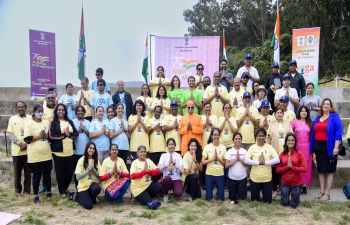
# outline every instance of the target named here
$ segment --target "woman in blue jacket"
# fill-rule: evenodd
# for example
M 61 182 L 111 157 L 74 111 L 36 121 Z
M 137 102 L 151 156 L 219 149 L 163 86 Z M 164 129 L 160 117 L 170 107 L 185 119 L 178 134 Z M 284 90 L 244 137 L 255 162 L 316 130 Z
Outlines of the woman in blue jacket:
M 333 174 L 336 170 L 337 162 L 337 157 L 339 150 L 339 146 L 342 136 L 342 126 L 339 114 L 336 113 L 334 106 L 329 98 L 325 98 L 320 105 L 320 109 L 312 127 L 312 131 L 310 141 L 310 152 L 311 154 L 315 152 L 316 158 L 317 169 L 319 174 L 319 177 L 321 192 L 314 198 L 318 200 L 326 201 L 330 200 L 330 191 L 333 181 Z

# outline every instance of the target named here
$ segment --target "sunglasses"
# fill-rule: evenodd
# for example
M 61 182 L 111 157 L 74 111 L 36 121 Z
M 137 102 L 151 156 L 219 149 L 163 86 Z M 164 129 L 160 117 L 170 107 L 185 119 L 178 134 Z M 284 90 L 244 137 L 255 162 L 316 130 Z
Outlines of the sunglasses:
M 202 68 L 198 68 L 197 70 L 201 71 L 205 69 Z
M 47 99 L 52 100 L 56 99 L 54 98 L 56 97 L 47 97 Z
M 97 76 L 101 76 L 101 74 L 94 74 Z
M 186 107 L 189 109 L 194 109 L 194 107 Z
M 98 84 L 98 86 L 104 86 L 104 84 Z

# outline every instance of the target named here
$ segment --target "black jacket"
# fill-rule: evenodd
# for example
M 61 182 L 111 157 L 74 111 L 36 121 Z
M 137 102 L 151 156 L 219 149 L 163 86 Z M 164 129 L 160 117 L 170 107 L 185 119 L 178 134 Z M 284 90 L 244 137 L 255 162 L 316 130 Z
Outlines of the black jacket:
M 126 108 L 126 119 L 130 118 L 129 117 L 132 112 L 133 105 L 133 101 L 130 93 L 124 91 L 124 97 Z M 120 103 L 119 93 L 117 90 L 112 97 L 113 103 L 113 107 L 116 107 L 117 104 Z
M 299 97 L 301 100 L 306 94 L 306 86 L 305 81 L 303 75 L 296 71 L 296 73 L 294 77 L 292 76 L 290 72 L 288 72 L 289 76 L 290 74 L 292 78 L 291 79 L 290 87 L 296 89 Z
M 268 76 L 266 80 L 265 89 L 268 91 L 267 96 L 267 97 L 269 101 L 274 99 L 275 93 L 270 89 L 272 88 L 270 88 L 273 83 L 274 86 L 275 82 L 275 79 L 279 79 L 280 81 L 281 86 L 280 87 L 282 86 L 282 75 L 280 74 L 272 74 Z M 273 102 L 269 102 L 272 104 L 273 104 Z
M 60 125 L 60 121 L 56 120 L 53 120 L 50 124 L 49 133 L 48 138 L 51 144 L 51 151 L 54 152 L 63 152 L 63 145 L 62 140 L 67 137 L 66 134 L 62 134 Z M 72 127 L 73 131 L 74 132 L 70 133 L 69 138 L 74 139 L 78 138 L 78 134 L 79 135 L 76 129 L 72 120 L 69 119 L 67 120 Z M 73 149 L 75 149 L 75 143 L 73 140 Z

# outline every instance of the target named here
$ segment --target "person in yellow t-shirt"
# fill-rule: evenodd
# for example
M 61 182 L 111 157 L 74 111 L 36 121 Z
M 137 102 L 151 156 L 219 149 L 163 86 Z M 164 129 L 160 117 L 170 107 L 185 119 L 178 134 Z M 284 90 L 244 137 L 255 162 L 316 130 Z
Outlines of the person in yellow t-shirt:
M 104 190 L 107 197 L 107 202 L 111 205 L 116 198 L 120 205 L 124 205 L 123 197 L 127 190 L 130 184 L 129 173 L 127 169 L 123 159 L 117 156 L 119 152 L 117 144 L 111 144 L 110 149 L 110 156 L 104 160 L 102 164 L 102 168 L 100 174 L 100 179 L 102 183 L 102 187 Z
M 151 80 L 149 85 L 152 91 L 152 97 L 154 98 L 156 97 L 156 93 L 160 85 L 162 85 L 166 87 L 166 89 L 169 89 L 170 85 L 170 80 L 164 76 L 164 67 L 162 66 L 158 66 L 157 71 L 157 76 L 153 79 Z
M 259 122 L 259 127 L 261 127 L 265 129 L 266 130 L 268 130 L 270 124 L 274 118 L 269 114 L 270 106 L 270 102 L 269 104 L 268 100 L 263 100 L 261 103 L 260 111 Z
M 212 114 L 217 116 L 219 118 L 224 115 L 223 111 L 222 110 L 223 105 L 228 102 L 228 95 L 227 88 L 224 86 L 220 84 L 221 79 L 221 75 L 218 71 L 214 73 L 214 81 L 212 85 L 207 87 L 205 91 L 203 99 L 204 103 L 209 102 L 211 102 L 212 108 Z
M 86 112 L 84 118 L 85 116 L 85 119 L 91 122 L 92 118 L 91 111 L 91 107 L 90 103 L 91 99 L 95 92 L 94 91 L 94 90 L 89 89 L 89 80 L 86 76 L 81 79 L 81 83 L 82 89 L 77 92 L 76 101 L 76 105 L 78 106 L 82 106 L 84 107 Z
M 156 181 L 152 181 L 152 177 L 160 175 L 160 170 L 150 159 L 146 159 L 146 155 L 147 151 L 146 146 L 140 145 L 137 150 L 137 154 L 138 158 L 132 162 L 130 169 L 131 184 L 130 187 L 132 194 L 139 203 L 148 207 L 149 208 L 154 210 L 158 208 L 161 204 L 158 200 L 151 200 L 160 193 L 163 189 L 162 185 Z
M 175 100 L 170 102 L 170 113 L 172 114 L 167 115 L 162 122 L 162 131 L 165 132 L 165 140 L 168 140 L 169 138 L 173 138 L 177 144 L 175 147 L 175 152 L 181 154 L 181 138 L 178 132 L 179 125 L 182 117 L 181 115 L 178 115 L 178 102 Z
M 237 130 L 237 126 L 235 117 L 231 117 L 230 115 L 231 109 L 231 105 L 228 103 L 227 103 L 223 106 L 223 110 L 225 115 L 219 118 L 219 128 L 221 132 L 220 139 L 220 143 L 224 145 L 227 150 L 231 148 L 232 148 L 233 144 L 233 135 Z
M 151 113 L 151 108 L 153 100 L 153 97 L 152 99 L 150 88 L 148 84 L 143 84 L 142 86 L 141 95 L 135 100 L 140 100 L 144 102 L 146 110 L 145 111 L 146 115 L 151 119 L 153 116 L 152 111 Z
M 161 119 L 164 119 L 165 116 L 169 114 L 170 108 L 170 100 L 167 96 L 167 92 L 164 86 L 162 85 L 160 85 L 157 92 L 156 96 L 153 100 L 151 108 L 151 112 L 155 113 L 154 112 L 156 106 L 160 106 L 162 108 Z
M 251 95 L 249 92 L 245 92 L 243 96 L 243 106 L 237 109 L 236 116 L 238 130 L 242 135 L 242 148 L 246 149 L 250 149 L 248 148 L 255 143 L 255 140 L 253 134 L 256 127 L 259 127 L 259 118 L 258 120 L 259 114 L 258 109 L 252 106 L 250 106 L 251 100 Z
M 184 184 L 184 190 L 188 195 L 188 196 L 187 200 L 191 202 L 191 201 L 196 199 L 197 198 L 201 198 L 201 192 L 199 182 L 199 173 L 201 173 L 203 169 L 203 167 L 201 163 L 202 153 L 202 147 L 196 138 L 192 138 L 189 140 L 188 147 L 188 153 L 187 151 L 183 158 L 183 163 L 184 171 L 182 174 L 182 180 Z
M 271 166 L 280 163 L 279 157 L 277 153 L 270 144 L 265 143 L 266 135 L 267 134 L 264 128 L 258 128 L 255 134 L 256 141 L 257 143 L 251 146 L 245 156 L 244 163 L 252 166 L 250 174 L 251 200 L 254 201 L 260 201 L 260 190 L 263 195 L 263 202 L 268 203 L 272 203 L 272 189 L 271 180 L 272 176 L 271 171 Z
M 241 79 L 236 77 L 235 79 L 234 77 L 234 84 L 233 89 L 229 92 L 228 97 L 229 103 L 231 104 L 232 108 L 230 115 L 234 117 L 236 116 L 236 109 L 243 106 L 243 95 L 245 91 L 244 90 L 241 86 L 240 83 L 241 83 Z
M 275 121 L 271 123 L 267 131 L 268 135 L 267 143 L 268 142 L 274 148 L 278 155 L 280 155 L 283 151 L 283 146 L 285 142 L 285 137 L 287 133 L 292 132 L 293 132 L 292 128 L 289 122 L 284 120 L 283 119 L 283 111 L 281 107 L 277 106 L 275 109 Z M 279 188 L 278 187 L 280 183 L 280 179 L 281 175 L 276 173 L 276 166 L 272 166 L 272 185 L 273 193 L 272 197 L 276 199 L 277 193 Z
M 138 156 L 136 154 L 138 146 L 142 145 L 146 146 L 146 149 L 149 149 L 149 134 L 148 136 L 150 126 L 149 122 L 149 118 L 145 113 L 145 106 L 143 101 L 141 100 L 136 100 L 134 104 L 132 114 L 129 116 L 128 121 L 129 129 L 128 131 L 131 137 L 130 138 L 130 147 L 129 151 L 131 155 L 133 161 Z
M 296 118 L 295 112 L 291 110 L 288 109 L 288 105 L 289 99 L 287 96 L 281 96 L 280 101 L 279 99 L 280 104 L 279 106 L 281 107 L 284 113 L 283 118 L 284 121 L 289 121 L 287 122 L 292 123 Z M 275 117 L 273 113 L 272 117 L 272 121 L 270 122 L 274 122 L 275 121 Z
M 30 169 L 28 165 L 27 150 L 27 145 L 23 138 L 24 136 L 24 128 L 26 123 L 31 120 L 30 116 L 26 114 L 27 107 L 25 103 L 19 100 L 16 105 L 17 115 L 12 116 L 9 120 L 7 130 L 7 134 L 11 140 L 11 151 L 13 160 L 14 172 L 14 184 L 16 193 L 22 193 L 30 194 L 31 186 L 31 174 Z M 21 183 L 22 169 L 24 173 L 24 179 L 23 188 Z
M 56 105 L 55 100 L 55 93 L 51 91 L 49 91 L 48 93 L 47 91 L 45 98 L 45 102 L 43 104 L 43 115 L 42 119 L 51 122 L 53 119 L 54 114 L 53 113 Z
M 206 102 L 204 105 L 204 115 L 201 115 L 201 120 L 203 125 L 203 129 L 202 140 L 203 145 L 206 145 L 208 140 L 209 139 L 212 128 L 220 126 L 219 125 L 218 117 L 216 115 L 212 115 L 211 112 L 212 109 L 211 104 L 210 102 Z
M 162 130 L 162 120 L 160 116 L 162 112 L 162 108 L 160 106 L 156 106 L 154 110 L 154 117 L 149 121 L 150 123 L 150 128 L 149 132 L 150 142 L 149 156 L 155 165 L 158 165 L 159 161 L 160 158 L 163 153 L 166 152 L 166 147 L 165 143 L 164 134 Z
M 48 132 L 50 124 L 47 120 L 42 120 L 43 114 L 43 108 L 40 104 L 36 104 L 33 108 L 33 112 L 32 119 L 27 122 L 24 129 L 24 141 L 28 144 L 27 151 L 28 158 L 28 162 L 30 169 L 33 174 L 32 179 L 33 192 L 35 196 L 34 199 L 34 203 L 38 204 L 40 201 L 38 194 L 40 180 L 43 175 L 43 184 L 45 185 L 47 193 L 47 197 L 51 197 L 51 179 L 52 161 L 52 157 L 50 145 L 48 141 Z
M 224 201 L 224 167 L 225 161 L 224 163 L 226 153 L 226 149 L 224 145 L 220 144 L 220 130 L 217 128 L 213 128 L 210 137 L 208 141 L 208 145 L 205 146 L 202 155 L 202 159 L 201 161 L 203 165 L 207 165 L 205 182 L 206 186 L 206 200 L 210 200 L 213 199 L 213 184 L 215 183 L 217 188 L 218 196 L 218 200 Z
M 99 184 L 98 185 L 99 179 L 99 174 L 101 171 L 101 166 L 98 160 L 98 156 L 95 143 L 90 141 L 86 144 L 84 155 L 79 159 L 76 167 L 74 172 L 78 181 L 77 191 L 76 195 L 75 200 L 80 204 L 86 209 L 92 209 L 94 204 L 96 204 L 96 197 L 101 193 L 101 188 Z
M 50 125 L 49 134 L 49 140 L 51 144 L 51 151 L 53 152 L 52 156 L 54 160 L 55 169 L 56 173 L 56 178 L 60 194 L 62 198 L 66 198 L 69 193 L 68 188 L 72 179 L 73 174 L 74 170 L 74 163 L 73 150 L 75 146 L 73 139 L 77 139 L 79 135 L 75 127 L 73 122 L 68 117 L 67 109 L 65 105 L 60 103 L 55 107 L 54 114 L 54 118 Z

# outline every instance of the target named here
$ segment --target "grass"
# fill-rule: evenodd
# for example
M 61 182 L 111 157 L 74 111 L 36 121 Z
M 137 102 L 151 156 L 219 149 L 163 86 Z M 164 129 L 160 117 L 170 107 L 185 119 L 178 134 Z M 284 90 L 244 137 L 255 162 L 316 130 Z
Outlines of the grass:
M 78 206 L 78 203 L 76 202 L 71 201 L 67 201 L 64 205 L 69 208 L 74 208 Z
M 312 212 L 313 218 L 317 221 L 318 221 L 322 218 L 321 217 L 319 210 L 315 209 L 313 209 Z
M 114 211 L 116 213 L 120 213 L 125 211 L 125 209 L 121 207 L 117 207 Z
M 103 220 L 103 224 L 107 225 L 116 224 L 117 224 L 117 220 L 108 218 L 106 218 Z
M 154 210 L 147 210 L 149 211 L 144 211 L 138 216 L 142 218 L 152 219 L 156 218 L 159 214 L 160 213 Z
M 36 225 L 44 225 L 46 224 L 43 220 L 35 218 L 31 215 L 27 215 L 29 216 L 22 222 Z

